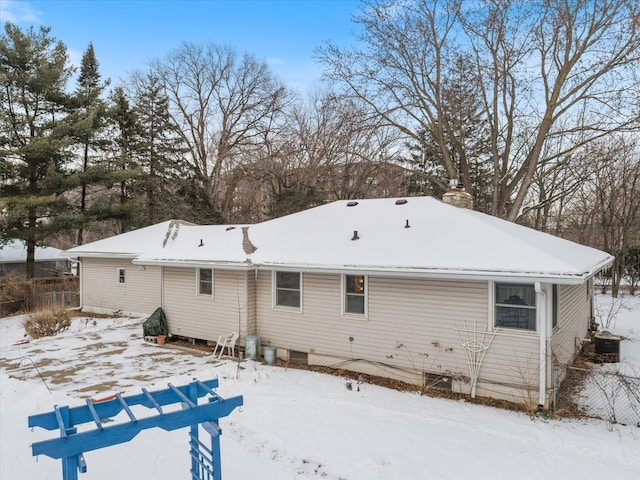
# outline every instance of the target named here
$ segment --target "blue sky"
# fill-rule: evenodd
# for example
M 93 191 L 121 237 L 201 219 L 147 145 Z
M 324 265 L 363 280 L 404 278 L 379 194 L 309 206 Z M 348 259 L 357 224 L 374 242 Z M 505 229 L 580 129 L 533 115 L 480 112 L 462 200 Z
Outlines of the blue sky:
M 285 83 L 302 91 L 312 88 L 320 78 L 320 68 L 312 57 L 314 48 L 329 40 L 340 45 L 350 45 L 353 41 L 351 16 L 358 13 L 359 0 L 99 0 L 32 0 L 28 1 L 0 0 L 0 19 L 18 24 L 22 28 L 44 25 L 51 27 L 51 34 L 67 45 L 73 63 L 77 65 L 89 42 L 93 43 L 103 77 L 111 77 L 113 86 L 134 69 L 143 69 L 149 60 L 163 57 L 180 46 L 185 41 L 200 43 L 210 42 L 234 46 L 241 52 L 248 52 L 269 62 L 275 72 Z

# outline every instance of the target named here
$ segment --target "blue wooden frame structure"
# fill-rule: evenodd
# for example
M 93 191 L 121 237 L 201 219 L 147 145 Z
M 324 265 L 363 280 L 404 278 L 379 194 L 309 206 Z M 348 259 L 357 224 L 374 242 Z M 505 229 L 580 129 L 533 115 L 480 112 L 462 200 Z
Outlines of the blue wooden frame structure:
M 218 424 L 219 419 L 228 415 L 237 407 L 243 405 L 243 397 L 239 396 L 223 399 L 212 389 L 219 387 L 216 379 L 201 382 L 195 379 L 192 383 L 178 387 L 169 384 L 167 389 L 151 392 L 143 388 L 142 393 L 126 397 L 116 394 L 114 399 L 96 403 L 87 398 L 86 405 L 76 407 L 54 406 L 55 411 L 29 416 L 28 427 L 39 427 L 49 430 L 60 430 L 59 438 L 32 443 L 32 455 L 45 455 L 55 459 L 62 459 L 63 480 L 77 480 L 78 474 L 86 472 L 86 464 L 82 453 L 130 441 L 143 430 L 157 427 L 167 431 L 190 427 L 191 480 L 221 480 L 220 439 L 221 430 Z M 158 411 L 155 415 L 137 418 L 131 406 L 141 406 Z M 129 421 L 106 426 L 105 421 L 125 410 Z M 211 436 L 211 448 L 207 447 L 198 437 L 199 425 Z M 78 433 L 77 425 L 94 422 L 96 428 Z M 162 406 L 180 403 L 182 409 L 164 413 Z M 198 404 L 199 398 L 209 395 L 206 403 Z

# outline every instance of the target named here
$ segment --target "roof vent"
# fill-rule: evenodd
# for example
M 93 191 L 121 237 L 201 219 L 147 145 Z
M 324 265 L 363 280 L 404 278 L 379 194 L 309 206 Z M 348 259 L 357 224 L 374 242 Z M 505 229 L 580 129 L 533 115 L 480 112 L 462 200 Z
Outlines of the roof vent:
M 353 241 L 357 240 L 361 237 L 358 236 L 358 231 L 356 230 L 354 230 L 353 235 L 354 236 L 350 239 Z
M 405 199 L 399 199 L 395 201 L 395 204 L 398 205 L 403 205 L 407 203 L 407 200 Z
M 234 226 L 230 226 L 226 228 L 226 231 L 234 230 L 236 227 Z
M 204 246 L 203 240 L 201 238 L 200 240 L 200 244 L 197 246 L 200 247 Z
M 404 228 L 410 228 L 409 220 L 407 218 Z
M 346 206 L 349 207 L 353 207 L 358 205 L 358 202 L 356 201 L 349 201 Z

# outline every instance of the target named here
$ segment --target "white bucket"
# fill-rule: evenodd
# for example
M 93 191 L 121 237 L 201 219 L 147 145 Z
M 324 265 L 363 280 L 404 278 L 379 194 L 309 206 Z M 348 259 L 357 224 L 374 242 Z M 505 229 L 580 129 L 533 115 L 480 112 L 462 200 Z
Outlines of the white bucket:
M 245 356 L 247 359 L 256 360 L 259 358 L 260 354 L 259 348 L 260 346 L 260 337 L 256 335 L 245 335 Z
M 264 359 L 267 364 L 271 365 L 275 365 L 276 361 L 276 357 L 277 349 L 276 347 L 269 346 L 265 346 L 263 350 L 264 352 Z

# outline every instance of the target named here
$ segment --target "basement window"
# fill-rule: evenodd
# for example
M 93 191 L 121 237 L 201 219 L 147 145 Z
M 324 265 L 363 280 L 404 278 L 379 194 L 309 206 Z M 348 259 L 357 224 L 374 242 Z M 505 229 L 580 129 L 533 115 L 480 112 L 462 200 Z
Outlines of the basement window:
M 308 355 L 306 352 L 296 351 L 291 350 L 290 352 L 289 350 L 289 359 L 290 363 L 306 365 L 308 365 Z
M 432 388 L 436 388 L 441 390 L 452 391 L 452 377 L 436 373 L 424 372 L 424 385 L 427 389 Z

